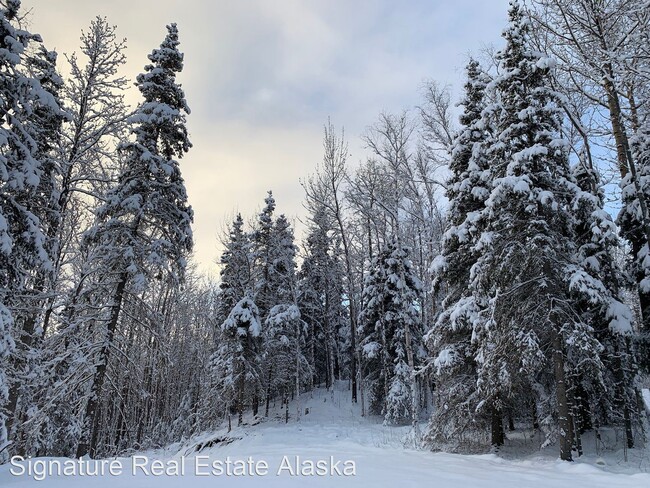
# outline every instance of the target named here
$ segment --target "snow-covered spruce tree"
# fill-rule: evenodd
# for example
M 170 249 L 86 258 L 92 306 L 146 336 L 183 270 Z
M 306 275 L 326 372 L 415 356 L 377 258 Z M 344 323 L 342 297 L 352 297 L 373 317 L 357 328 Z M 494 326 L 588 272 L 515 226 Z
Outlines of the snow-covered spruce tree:
M 222 326 L 240 301 L 252 294 L 253 285 L 252 276 L 252 269 L 253 259 L 250 236 L 243 229 L 244 221 L 239 213 L 231 225 L 225 247 L 220 259 L 221 266 L 219 287 L 220 291 L 215 321 L 217 325 L 214 335 L 214 344 L 211 365 L 222 350 L 222 342 L 228 338 L 221 336 L 227 333 Z M 222 391 L 225 386 L 221 380 L 221 371 L 211 367 L 210 374 L 211 387 L 204 399 L 204 410 L 214 416 L 215 408 L 226 400 L 231 406 L 237 407 L 231 396 L 223 395 Z M 258 400 L 252 404 L 255 415 L 257 412 Z M 260 313 L 255 305 L 255 315 Z M 254 385 L 259 388 L 262 386 L 258 382 Z M 255 347 L 261 348 L 261 343 Z M 260 322 L 259 316 L 256 320 Z
M 411 347 L 416 354 L 414 358 L 416 367 L 421 363 L 424 355 L 422 345 L 422 326 L 418 309 L 421 285 L 414 271 L 406 248 L 399 247 L 396 240 L 392 238 L 374 259 L 363 290 L 362 328 L 359 332 L 360 344 L 364 360 L 362 375 L 369 398 L 370 413 L 383 415 L 386 424 L 391 425 L 408 423 L 414 416 L 412 409 L 419 403 L 413 399 L 417 397 L 419 391 L 413 391 L 413 377 L 415 373 L 409 365 L 407 354 L 407 340 L 411 340 Z M 410 330 L 410 338 L 407 333 L 407 325 Z
M 294 234 L 290 224 L 286 217 L 282 214 L 276 220 L 273 226 L 271 236 L 269 259 L 268 281 L 270 290 L 273 290 L 275 304 L 282 303 L 295 303 L 296 283 L 296 264 L 295 260 L 297 249 L 294 243 Z
M 636 399 L 634 380 L 636 365 L 629 349 L 628 341 L 632 333 L 633 314 L 620 294 L 626 283 L 615 252 L 621 250 L 616 227 L 609 214 L 604 209 L 604 196 L 598 173 L 582 159 L 573 169 L 574 177 L 581 191 L 577 193 L 574 205 L 576 224 L 576 240 L 578 247 L 578 258 L 584 277 L 576 274 L 574 279 L 575 305 L 583 321 L 592 327 L 596 338 L 603 346 L 600 358 L 582 359 L 576 364 L 567 363 L 567 369 L 571 378 L 568 394 L 572 411 L 576 449 L 582 455 L 580 435 L 591 426 L 618 423 L 623 424 L 628 448 L 634 447 L 633 424 Z
M 19 299 L 13 304 L 18 312 L 15 318 L 15 338 L 17 347 L 12 359 L 14 374 L 21 380 L 14 382 L 9 392 L 9 410 L 13 413 L 16 424 L 12 436 L 16 452 L 27 453 L 30 447 L 32 455 L 42 445 L 40 424 L 45 421 L 34 396 L 43 395 L 50 368 L 43 368 L 42 340 L 46 330 L 39 324 L 44 314 L 45 297 L 53 282 L 54 266 L 32 270 L 25 282 Z M 28 203 L 39 220 L 44 239 L 44 247 L 52 263 L 57 253 L 58 240 L 51 230 L 62 216 L 58 203 L 60 188 L 58 149 L 60 141 L 60 129 L 65 116 L 59 95 L 63 82 L 56 70 L 57 55 L 41 45 L 25 59 L 25 68 L 31 78 L 37 82 L 48 96 L 42 100 L 36 99 L 32 108 L 29 124 L 35 145 L 31 155 L 40 163 L 39 181 Z M 26 422 L 29 426 L 27 433 L 22 429 Z
M 150 64 L 146 66 L 143 74 L 138 75 L 136 83 L 144 99 L 131 118 L 135 140 L 121 146 L 125 159 L 125 167 L 115 187 L 108 192 L 105 203 L 96 210 L 96 224 L 86 232 L 85 245 L 93 247 L 95 264 L 106 278 L 114 283 L 113 291 L 106 306 L 110 311 L 106 326 L 106 335 L 99 350 L 86 409 L 84 431 L 77 450 L 77 456 L 93 455 L 97 446 L 97 404 L 104 382 L 108 357 L 120 317 L 122 305 L 128 285 L 136 290 L 143 290 L 151 279 L 181 281 L 186 264 L 186 257 L 192 246 L 192 216 L 178 162 L 174 158 L 181 158 L 191 147 L 185 125 L 185 116 L 189 111 L 182 89 L 176 81 L 176 74 L 183 69 L 183 55 L 178 50 L 178 31 L 175 23 L 167 26 L 168 33 L 161 46 L 149 55 Z
M 265 344 L 265 363 L 268 371 L 267 400 L 267 407 L 271 395 L 280 397 L 285 407 L 285 419 L 288 420 L 288 403 L 289 397 L 298 397 L 303 386 L 309 385 L 312 372 L 308 361 L 303 352 L 305 339 L 306 325 L 302 319 L 300 311 L 295 304 L 281 303 L 272 307 L 265 322 L 264 340 Z M 298 404 L 297 408 L 299 413 L 300 405 Z
M 306 253 L 298 276 L 298 303 L 303 319 L 307 325 L 307 354 L 313 373 L 313 381 L 318 385 L 323 379 L 327 388 L 331 387 L 340 370 L 342 347 L 339 334 L 346 318 L 343 304 L 344 300 L 343 287 L 344 267 L 340 257 L 340 249 L 335 241 L 333 224 L 327 216 L 325 209 L 318 207 L 311 219 L 311 230 L 306 239 Z
M 31 42 L 41 42 L 40 36 L 32 34 L 15 26 L 21 5 L 19 0 L 9 0 L 0 4 L 0 121 L 0 231 L 0 459 L 7 453 L 8 429 L 15 413 L 17 399 L 16 382 L 20 380 L 16 375 L 16 364 L 11 367 L 8 360 L 18 338 L 19 348 L 22 343 L 22 324 L 13 324 L 17 314 L 11 310 L 24 305 L 14 301 L 28 289 L 33 276 L 31 272 L 46 272 L 51 266 L 47 242 L 39 214 L 40 207 L 37 203 L 42 192 L 52 192 L 53 188 L 49 184 L 51 175 L 47 173 L 40 158 L 39 145 L 47 134 L 39 131 L 40 117 L 36 110 L 45 110 L 59 114 L 60 110 L 53 95 L 43 88 L 38 79 L 31 76 L 26 65 L 27 55 L 25 51 Z M 10 395 L 10 384 L 14 394 Z M 43 195 L 45 199 L 49 199 L 49 195 Z
M 220 259 L 221 268 L 220 275 L 220 286 L 219 317 L 220 321 L 224 321 L 238 302 L 248 293 L 252 293 L 253 282 L 252 277 L 252 262 L 253 258 L 250 237 L 243 229 L 244 224 L 241 214 L 238 214 L 230 228 L 228 240 L 225 244 L 225 249 Z
M 274 222 L 275 201 L 270 191 L 265 201 L 266 205 L 259 217 L 257 227 L 253 233 L 255 247 L 254 286 L 256 302 L 260 310 L 260 316 L 264 324 L 264 361 L 265 415 L 268 416 L 271 399 L 279 395 L 285 402 L 289 394 L 299 395 L 301 384 L 308 383 L 312 374 L 302 352 L 304 339 L 303 324 L 297 304 L 297 297 L 295 263 L 296 248 L 291 227 L 285 216 L 281 214 Z
M 362 307 L 359 319 L 359 328 L 357 332 L 361 354 L 360 374 L 365 394 L 364 400 L 367 404 L 369 413 L 375 415 L 380 415 L 384 413 L 385 403 L 388 393 L 387 388 L 390 375 L 390 361 L 386 346 L 385 325 L 382 320 L 383 308 L 383 299 L 380 295 L 383 278 L 381 274 L 380 259 L 381 254 L 377 253 L 374 257 L 364 281 L 364 286 L 362 290 Z
M 633 174 L 629 173 L 621 180 L 623 207 L 619 213 L 617 221 L 621 229 L 622 236 L 629 241 L 631 254 L 630 263 L 630 270 L 638 285 L 638 292 L 643 322 L 642 334 L 638 339 L 640 364 L 645 370 L 650 371 L 650 254 L 644 225 L 644 221 L 639 194 L 645 196 L 645 201 L 650 203 L 650 115 L 646 115 L 637 132 L 631 139 L 631 149 L 636 162 L 636 182 Z
M 211 358 L 211 373 L 217 380 L 217 386 L 222 400 L 230 407 L 234 407 L 238 415 L 238 426 L 242 423 L 244 409 L 249 400 L 256 396 L 261 387 L 261 354 L 259 340 L 261 336 L 261 326 L 259 320 L 257 307 L 247 295 L 235 305 L 221 327 L 220 341 L 217 350 Z
M 299 395 L 302 382 L 308 383 L 312 373 L 306 370 L 307 364 L 303 364 L 302 343 L 304 339 L 302 328 L 304 324 L 297 306 L 296 264 L 295 260 L 296 250 L 292 228 L 284 215 L 280 215 L 275 221 L 268 234 L 268 250 L 265 267 L 266 281 L 266 299 L 270 307 L 265 318 L 266 376 L 266 414 L 272 396 L 279 395 L 286 400 L 289 393 Z M 287 366 L 289 356 L 293 365 L 289 370 Z M 287 344 L 283 337 L 288 338 L 291 344 L 288 349 Z M 281 347 L 274 352 L 273 344 Z M 290 384 L 296 388 L 287 389 Z
M 264 207 L 258 216 L 258 222 L 252 233 L 252 277 L 254 296 L 254 300 L 258 308 L 260 319 L 264 324 L 270 310 L 276 303 L 274 292 L 269 281 L 272 259 L 272 246 L 271 242 L 273 230 L 273 217 L 276 205 L 272 192 L 268 190 Z M 266 404 L 265 415 L 268 416 L 271 397 L 271 376 L 274 370 L 264 361 L 264 396 Z M 253 409 L 257 411 L 259 400 L 253 402 Z
M 39 45 L 35 52 L 26 58 L 25 64 L 30 76 L 38 82 L 47 94 L 47 100 L 36 100 L 30 120 L 33 128 L 34 138 L 36 145 L 36 157 L 41 162 L 42 174 L 37 191 L 35 206 L 42 221 L 42 226 L 47 238 L 47 243 L 49 254 L 54 256 L 58 247 L 58 240 L 51 230 L 61 217 L 61 209 L 59 205 L 60 189 L 60 156 L 58 152 L 61 141 L 61 134 L 62 124 L 69 118 L 69 114 L 63 109 L 62 92 L 64 82 L 57 70 L 57 53 L 46 49 L 43 45 Z
M 271 249 L 271 241 L 273 229 L 273 216 L 276 205 L 275 200 L 271 191 L 269 191 L 265 200 L 265 206 L 259 215 L 257 225 L 253 233 L 253 270 L 255 301 L 258 307 L 262 321 L 264 321 L 270 309 L 275 303 L 274 292 L 269 281 L 272 266 Z
M 589 279 L 578 261 L 572 204 L 579 189 L 573 181 L 569 167 L 566 141 L 560 138 L 561 116 L 555 95 L 549 87 L 549 73 L 553 62 L 531 49 L 529 23 L 517 1 L 513 0 L 509 10 L 509 25 L 503 34 L 507 45 L 498 54 L 499 74 L 492 83 L 495 102 L 484 111 L 484 117 L 494 123 L 493 141 L 486 152 L 494 178 L 491 192 L 483 212 L 484 228 L 475 248 L 481 255 L 472 268 L 471 287 L 473 292 L 490 298 L 483 329 L 476 331 L 479 407 L 503 411 L 514 399 L 532 398 L 542 419 L 555 419 L 547 426 L 549 439 L 558 434 L 561 459 L 572 460 L 572 421 L 567 390 L 567 364 L 598 357 L 602 346 L 596 339 L 592 328 L 577 315 L 571 297 L 572 292 L 603 286 L 599 281 Z
M 484 148 L 489 135 L 481 116 L 485 103 L 485 90 L 488 80 L 477 61 L 471 60 L 467 67 L 467 79 L 464 98 L 462 102 L 464 109 L 460 119 L 462 126 L 455 139 L 450 164 L 452 175 L 447 185 L 447 196 L 449 200 L 448 227 L 443 237 L 442 252 L 433 263 L 434 286 L 446 292 L 442 311 L 434 326 L 425 339 L 435 367 L 437 391 L 437 407 L 429 425 L 428 440 L 434 445 L 456 446 L 464 440 L 465 433 L 471 435 L 482 426 L 476 415 L 477 398 L 476 391 L 476 370 L 472 340 L 474 327 L 484 319 L 480 312 L 486 305 L 485 300 L 469 291 L 470 271 L 478 256 L 474 247 L 480 233 L 480 218 L 490 187 L 490 175 L 484 153 Z

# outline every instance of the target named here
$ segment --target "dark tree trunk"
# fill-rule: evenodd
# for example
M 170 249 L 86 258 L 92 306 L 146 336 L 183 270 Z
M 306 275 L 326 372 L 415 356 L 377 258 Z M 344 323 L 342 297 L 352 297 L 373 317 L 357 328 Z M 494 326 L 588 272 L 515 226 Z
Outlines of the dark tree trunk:
M 560 458 L 565 461 L 572 461 L 572 451 L 571 424 L 572 424 L 567 397 L 565 372 L 564 369 L 564 355 L 560 332 L 556 331 L 553 343 L 554 372 L 556 383 L 556 393 L 558 421 L 560 432 L 559 438 L 560 448 Z
M 288 423 L 289 417 L 288 398 L 285 397 L 285 423 Z
M 257 416 L 259 411 L 259 397 L 257 392 L 257 388 L 256 387 L 256 392 L 252 400 L 252 408 L 253 416 Z
M 243 372 L 240 372 L 240 376 L 238 388 L 237 410 L 238 414 L 238 427 L 243 423 L 244 399 L 244 392 L 245 384 L 244 382 L 245 378 Z
M 577 453 L 578 457 L 582 456 L 581 429 L 580 430 L 581 419 L 580 421 L 581 415 L 580 409 L 581 407 L 578 403 L 580 398 L 575 395 L 579 378 L 572 376 L 571 386 L 567 390 L 567 398 L 569 403 L 571 415 L 571 438 L 574 444 L 574 449 Z
M 271 389 L 272 369 L 272 365 L 269 369 L 267 385 L 266 386 L 266 398 L 265 413 L 265 417 L 269 417 L 269 411 L 271 395 Z
M 505 436 L 503 428 L 502 413 L 501 409 L 497 405 L 493 405 L 491 409 L 491 445 L 496 448 L 504 445 L 505 440 Z
M 624 349 L 615 338 L 614 343 L 614 372 L 616 383 L 617 404 L 622 411 L 623 415 L 626 438 L 626 443 L 628 448 L 634 448 L 634 440 L 631 415 L 630 411 L 629 400 L 627 393 L 628 387 L 624 370 L 622 356 L 624 353 Z

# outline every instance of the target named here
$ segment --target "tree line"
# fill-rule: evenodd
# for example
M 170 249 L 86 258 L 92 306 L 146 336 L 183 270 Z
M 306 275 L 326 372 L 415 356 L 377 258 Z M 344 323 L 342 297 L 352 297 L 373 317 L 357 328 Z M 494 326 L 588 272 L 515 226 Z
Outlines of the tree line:
M 176 26 L 172 23 L 135 83 L 143 99 L 134 110 L 123 102 L 127 81 L 119 75 L 126 45 L 106 19 L 96 18 L 82 34 L 80 55 L 65 56 L 70 73 L 65 80 L 57 71 L 57 54 L 44 48 L 42 38 L 21 28 L 19 0 L 0 1 L 2 121 L 0 128 L 0 460 L 12 455 L 106 456 L 169 444 L 209 429 L 277 415 L 286 423 L 302 416 L 300 397 L 317 387 L 346 382 L 363 415 L 376 415 L 387 425 L 412 424 L 414 439 L 432 448 L 464 452 L 500 448 L 512 429 L 535 429 L 544 435 L 543 445 L 558 444 L 562 460 L 582 454 L 582 433 L 609 427 L 622 430 L 627 448 L 646 442 L 640 387 L 650 364 L 648 286 L 650 127 L 647 103 L 649 14 L 640 0 L 536 0 L 524 6 L 512 0 L 502 48 L 483 52 L 468 62 L 458 124 L 449 88 L 432 81 L 425 84 L 420 107 L 397 114 L 382 113 L 363 135 L 368 157 L 352 165 L 344 132 L 327 122 L 324 129 L 322 161 L 305 181 L 305 235 L 297 243 L 290 218 L 278 212 L 270 190 L 257 216 L 237 215 L 224 236 L 219 278 L 204 277 L 192 266 L 192 215 L 178 161 L 191 149 L 185 120 L 190 111 L 177 78 L 184 64 Z

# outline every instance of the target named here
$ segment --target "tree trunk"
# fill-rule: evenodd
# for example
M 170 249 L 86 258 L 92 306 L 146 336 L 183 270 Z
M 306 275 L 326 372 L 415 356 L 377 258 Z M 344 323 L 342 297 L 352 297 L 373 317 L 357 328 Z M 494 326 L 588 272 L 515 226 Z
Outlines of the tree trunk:
M 332 385 L 333 381 L 333 377 L 332 373 L 333 365 L 332 350 L 330 338 L 328 333 L 326 340 L 326 354 L 325 358 L 326 362 L 325 366 L 325 386 L 328 391 Z M 320 375 L 318 379 L 320 385 Z
M 553 345 L 554 371 L 556 383 L 556 393 L 558 421 L 559 427 L 560 458 L 565 461 L 572 461 L 572 440 L 570 435 L 571 429 L 571 417 L 567 397 L 565 372 L 564 367 L 564 354 L 562 346 L 562 338 L 559 330 L 556 330 Z
M 570 406 L 571 418 L 571 438 L 578 456 L 580 458 L 583 454 L 581 438 L 580 417 L 581 419 L 580 410 L 580 406 L 578 403 L 579 399 L 575 396 L 576 384 L 578 383 L 578 379 L 572 376 L 572 384 L 567 390 L 567 398 Z
M 299 341 L 300 333 L 300 327 L 299 323 L 296 323 L 296 352 L 295 350 L 296 357 L 295 368 L 296 366 L 295 379 L 295 395 L 296 407 L 297 411 L 296 420 L 299 420 L 300 416 L 300 339 Z M 311 375 L 312 379 L 313 379 L 313 375 Z
M 285 404 L 285 424 L 288 423 L 289 416 L 289 412 L 288 397 L 285 396 L 284 402 Z
M 271 388 L 272 370 L 272 366 L 270 366 L 268 374 L 268 378 L 266 388 L 266 398 L 265 413 L 265 417 L 269 417 L 269 411 L 271 395 Z
M 243 422 L 244 400 L 245 376 L 241 370 L 240 372 L 240 377 L 238 383 L 238 396 L 237 401 L 238 423 L 240 427 Z
M 387 403 L 389 396 L 390 381 L 392 377 L 391 372 L 391 363 L 390 358 L 388 352 L 388 346 L 384 324 L 383 319 L 383 309 L 382 312 L 382 319 L 380 322 L 382 342 L 382 356 L 383 382 L 384 396 L 383 403 L 384 407 L 382 411 L 387 412 Z
M 499 447 L 504 445 L 505 440 L 505 436 L 503 428 L 502 415 L 501 409 L 497 406 L 495 401 L 491 409 L 491 445 L 498 449 Z
M 365 410 L 365 405 L 364 388 L 363 379 L 362 377 L 359 383 L 359 387 L 361 400 L 361 417 L 365 416 L 366 411 Z M 363 362 L 360 360 L 359 362 L 361 375 L 363 375 Z
M 614 364 L 614 372 L 616 383 L 616 387 L 617 403 L 622 410 L 626 437 L 626 443 L 628 448 L 634 448 L 634 440 L 631 417 L 627 392 L 627 387 L 623 365 L 622 356 L 624 353 L 616 337 L 614 340 L 614 356 L 613 360 Z
M 252 409 L 253 415 L 254 417 L 258 415 L 259 409 L 259 397 L 257 391 L 257 387 L 255 390 L 255 394 L 252 401 Z
M 310 334 L 311 338 L 309 350 L 310 356 L 310 363 L 312 370 L 310 377 L 310 390 L 314 390 L 314 383 L 316 371 L 315 360 L 315 325 L 313 321 L 312 321 Z M 327 344 L 326 347 L 327 350 Z
M 417 429 L 418 425 L 419 410 L 418 409 L 418 391 L 417 380 L 414 362 L 414 356 L 412 348 L 412 344 L 411 329 L 409 324 L 405 322 L 405 338 L 407 357 L 411 379 L 411 403 L 412 425 L 413 429 Z M 405 282 L 403 275 L 402 277 L 403 282 Z
M 626 151 L 627 143 L 627 138 L 625 130 L 622 123 L 621 112 L 618 96 L 610 79 L 605 78 L 604 84 L 607 95 L 608 106 L 610 115 L 610 122 L 612 126 L 612 133 L 615 139 L 618 165 L 621 178 L 624 178 L 628 172 L 628 160 Z

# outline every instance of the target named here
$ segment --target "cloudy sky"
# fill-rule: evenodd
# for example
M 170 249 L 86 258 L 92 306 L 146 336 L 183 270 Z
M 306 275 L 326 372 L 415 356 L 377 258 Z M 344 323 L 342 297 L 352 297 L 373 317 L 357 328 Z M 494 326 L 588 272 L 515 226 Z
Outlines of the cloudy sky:
M 194 148 L 182 161 L 182 168 L 195 214 L 196 257 L 203 271 L 215 273 L 219 249 L 216 236 L 238 210 L 248 217 L 260 208 L 267 189 L 273 189 L 279 210 L 292 218 L 303 216 L 301 179 L 309 175 L 320 158 L 323 126 L 329 116 L 336 127 L 344 126 L 354 162 L 365 157 L 360 137 L 381 111 L 396 112 L 414 107 L 419 103 L 422 83 L 429 78 L 451 84 L 458 92 L 468 55 L 489 44 L 500 45 L 500 34 L 506 22 L 507 0 L 280 0 L 23 0 L 23 9 L 31 9 L 31 30 L 41 34 L 48 48 L 65 54 L 78 50 L 79 35 L 96 15 L 105 16 L 118 27 L 118 35 L 128 39 L 128 61 L 124 74 L 133 80 L 147 61 L 145 56 L 163 40 L 166 23 L 177 22 L 180 31 L 181 49 L 185 54 L 185 70 L 179 76 L 192 111 L 188 123 Z M 132 101 L 138 101 L 135 88 Z

